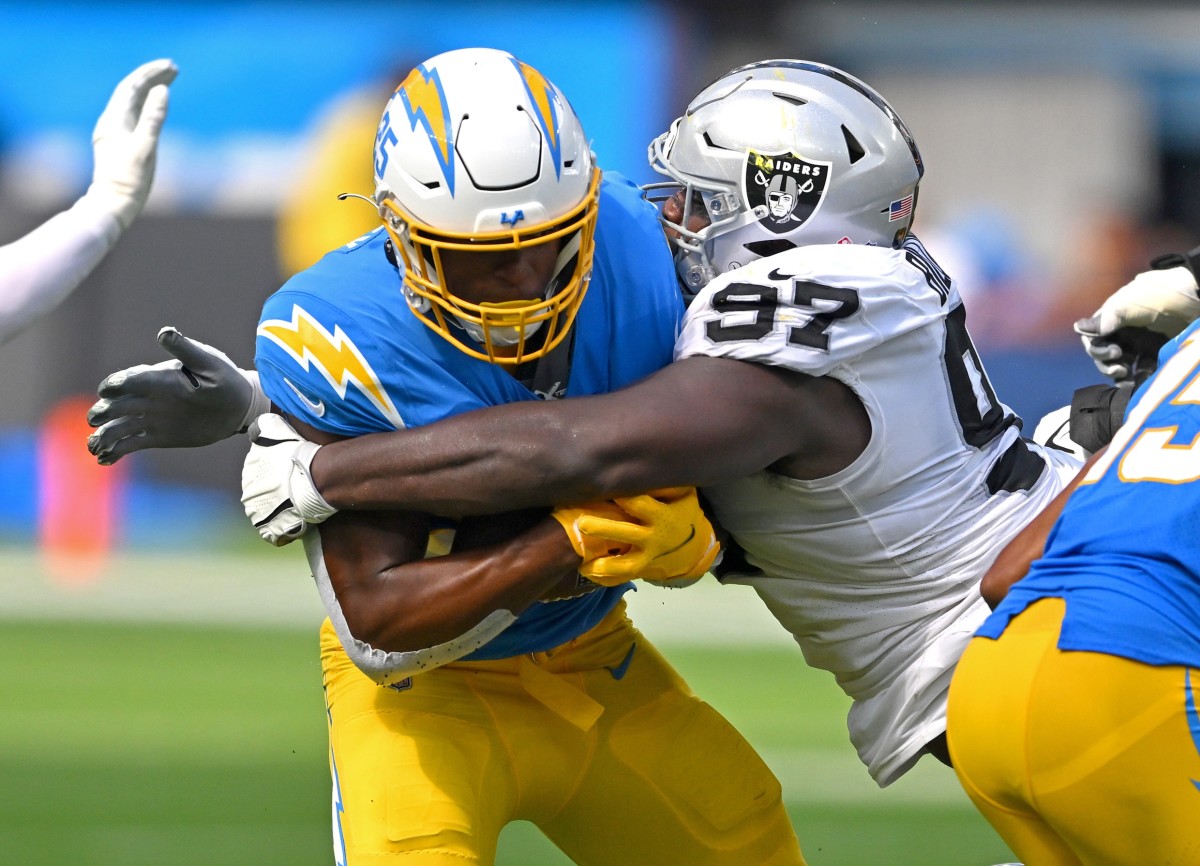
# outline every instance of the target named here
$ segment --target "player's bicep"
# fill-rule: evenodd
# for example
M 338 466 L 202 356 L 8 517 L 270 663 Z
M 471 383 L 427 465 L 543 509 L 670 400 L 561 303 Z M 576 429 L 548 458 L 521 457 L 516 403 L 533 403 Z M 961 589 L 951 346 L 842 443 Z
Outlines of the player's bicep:
M 572 423 L 571 431 L 577 442 L 584 442 L 600 493 L 605 496 L 676 486 L 702 486 L 737 479 L 768 466 L 803 447 L 814 415 L 820 410 L 815 398 L 826 386 L 816 378 L 760 364 L 718 358 L 694 357 L 678 361 L 627 390 L 600 398 L 588 409 L 594 423 Z

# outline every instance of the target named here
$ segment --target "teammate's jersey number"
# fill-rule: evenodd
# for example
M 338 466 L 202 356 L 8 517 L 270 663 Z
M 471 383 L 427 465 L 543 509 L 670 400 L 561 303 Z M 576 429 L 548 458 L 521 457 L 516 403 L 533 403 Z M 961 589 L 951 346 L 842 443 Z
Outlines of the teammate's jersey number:
M 980 449 L 1019 420 L 999 402 L 966 329 L 964 307 L 960 304 L 946 316 L 943 360 L 955 410 L 966 444 Z M 733 283 L 713 294 L 711 305 L 722 317 L 706 324 L 706 335 L 714 343 L 761 340 L 775 330 L 780 294 L 779 286 Z M 829 347 L 829 330 L 835 321 L 854 315 L 860 308 L 859 292 L 850 288 L 830 286 L 794 278 L 791 282 L 794 305 L 817 310 L 804 325 L 787 327 L 787 343 L 828 353 Z M 932 286 L 934 281 L 929 268 L 920 268 Z

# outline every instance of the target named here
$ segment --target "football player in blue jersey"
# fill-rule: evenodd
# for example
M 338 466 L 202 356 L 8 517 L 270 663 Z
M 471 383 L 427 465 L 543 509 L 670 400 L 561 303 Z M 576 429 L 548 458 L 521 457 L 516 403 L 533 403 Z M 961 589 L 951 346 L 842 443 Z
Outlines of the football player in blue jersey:
M 168 110 L 168 88 L 178 69 L 172 60 L 160 59 L 138 66 L 117 85 L 93 130 L 94 175 L 87 191 L 71 208 L 55 216 L 21 238 L 0 246 L 0 345 L 60 304 L 99 264 L 142 210 L 150 191 L 154 173 L 159 135 Z
M 1136 391 L 1123 425 L 1106 449 L 1095 454 L 1078 480 L 1012 541 L 984 578 L 983 590 L 995 609 L 961 658 L 950 691 L 948 732 L 955 768 L 968 794 L 1017 855 L 1035 866 L 1134 866 L 1142 863 L 1200 863 L 1200 576 L 1200 410 L 1200 323 L 1194 323 L 1161 350 L 1157 371 Z M 1109 311 L 1125 308 L 1136 294 L 1139 308 L 1123 318 L 1178 308 L 1180 274 L 1174 274 L 1164 297 L 1155 277 L 1110 300 Z M 1104 364 L 1121 363 L 1118 355 L 1107 351 Z
M 669 490 L 584 508 L 537 509 L 447 523 L 418 510 L 336 514 L 303 540 L 328 617 L 321 631 L 321 656 L 328 713 L 337 861 L 353 865 L 493 863 L 499 831 L 512 820 L 530 820 L 578 864 L 803 864 L 775 776 L 727 721 L 693 694 L 625 615 L 626 576 L 691 580 L 708 570 L 718 546 L 692 490 Z M 563 94 L 536 70 L 501 50 L 463 49 L 435 56 L 413 69 L 384 108 L 374 147 L 375 198 L 383 226 L 320 260 L 266 299 L 258 327 L 255 359 L 262 390 L 291 426 L 273 414 L 256 430 L 261 445 L 290 446 L 299 429 L 307 447 L 374 432 L 418 427 L 489 406 L 605 393 L 631 383 L 668 364 L 683 309 L 656 214 L 633 184 L 596 168 L 583 129 Z M 623 553 L 618 573 L 604 569 L 610 550 Z M 247 472 L 245 489 L 267 481 Z

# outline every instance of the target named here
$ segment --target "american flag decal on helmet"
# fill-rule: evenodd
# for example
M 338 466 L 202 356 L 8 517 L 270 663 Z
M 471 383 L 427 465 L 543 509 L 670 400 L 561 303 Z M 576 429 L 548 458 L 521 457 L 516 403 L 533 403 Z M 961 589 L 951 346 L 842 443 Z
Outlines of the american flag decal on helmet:
M 905 219 L 911 215 L 914 195 L 910 194 L 901 199 L 891 202 L 889 209 L 889 222 Z

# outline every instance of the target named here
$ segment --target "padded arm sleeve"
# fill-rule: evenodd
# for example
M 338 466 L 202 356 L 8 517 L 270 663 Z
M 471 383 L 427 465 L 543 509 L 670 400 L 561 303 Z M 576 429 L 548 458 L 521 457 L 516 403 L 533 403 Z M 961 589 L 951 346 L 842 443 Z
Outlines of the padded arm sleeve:
M 113 214 L 86 195 L 71 208 L 53 217 L 21 238 L 0 247 L 0 343 L 4 342 L 64 300 L 94 269 L 120 237 L 121 228 Z
M 424 649 L 401 652 L 389 652 L 357 639 L 351 632 L 343 614 L 325 565 L 319 532 L 309 532 L 304 537 L 305 552 L 323 604 L 339 639 L 352 662 L 365 674 L 380 685 L 389 685 L 412 675 L 435 668 L 464 657 L 484 645 L 509 627 L 517 618 L 508 610 L 493 611 L 467 632 L 449 641 Z
M 1125 412 L 1134 391 L 1132 387 L 1121 387 L 1099 384 L 1077 389 L 1072 396 L 1070 415 L 1070 438 L 1090 453 L 1094 453 L 1109 443 L 1124 421 Z

